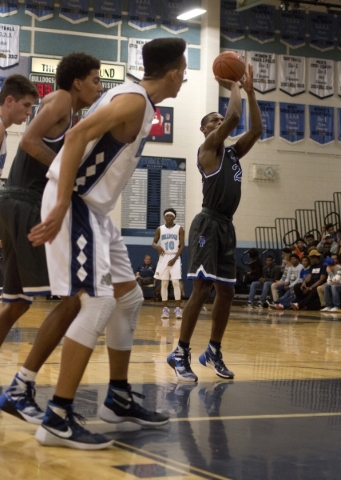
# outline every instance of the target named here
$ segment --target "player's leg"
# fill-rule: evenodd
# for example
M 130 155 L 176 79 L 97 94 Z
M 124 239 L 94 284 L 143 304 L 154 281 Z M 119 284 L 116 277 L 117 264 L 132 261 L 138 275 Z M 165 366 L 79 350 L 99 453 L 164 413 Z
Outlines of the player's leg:
M 111 276 L 114 283 L 114 291 L 116 302 L 116 307 L 112 314 L 107 327 L 106 336 L 110 368 L 110 378 L 107 396 L 99 411 L 99 416 L 105 421 L 113 423 L 125 421 L 132 421 L 141 425 L 154 426 L 159 426 L 168 422 L 169 416 L 146 410 L 132 399 L 134 394 L 128 382 L 128 370 L 133 339 L 141 306 L 143 302 L 143 296 L 140 289 L 137 285 L 126 247 L 116 227 L 111 225 L 110 257 L 111 261 Z

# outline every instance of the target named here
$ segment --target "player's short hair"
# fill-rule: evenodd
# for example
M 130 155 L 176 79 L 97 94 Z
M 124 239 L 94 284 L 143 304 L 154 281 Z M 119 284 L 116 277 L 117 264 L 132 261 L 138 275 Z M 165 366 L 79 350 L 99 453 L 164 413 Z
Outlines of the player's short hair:
M 186 46 L 186 42 L 180 38 L 158 38 L 146 43 L 142 49 L 142 53 L 144 68 L 144 77 L 150 77 L 154 79 L 158 79 L 162 78 L 171 70 L 179 68 Z
M 209 122 L 209 118 L 212 114 L 216 114 L 219 112 L 211 112 L 209 113 L 202 118 L 201 123 L 201 127 L 203 127 Z
M 95 69 L 100 70 L 100 61 L 96 58 L 92 56 L 82 52 L 72 53 L 62 58 L 58 65 L 56 73 L 56 83 L 58 88 L 70 91 L 73 83 L 75 79 L 84 80 L 91 72 L 91 70 Z
M 29 80 L 25 76 L 18 74 L 13 74 L 5 79 L 0 94 L 0 105 L 4 104 L 6 97 L 11 96 L 15 99 L 16 103 L 17 102 L 26 96 L 30 95 L 35 98 L 38 98 L 38 91 L 35 85 Z
M 172 212 L 175 216 L 176 219 L 177 214 L 175 209 L 171 208 L 166 208 L 163 213 L 163 215 L 164 217 L 167 212 Z

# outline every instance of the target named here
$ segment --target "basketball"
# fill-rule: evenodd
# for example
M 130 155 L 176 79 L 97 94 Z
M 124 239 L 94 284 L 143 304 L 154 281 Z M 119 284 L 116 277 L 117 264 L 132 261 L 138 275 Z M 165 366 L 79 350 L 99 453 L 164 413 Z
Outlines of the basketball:
M 243 59 L 237 53 L 230 51 L 226 51 L 219 54 L 216 58 L 213 63 L 213 71 L 214 75 L 223 79 L 231 80 L 236 82 L 240 80 L 243 76 L 245 72 L 245 64 Z

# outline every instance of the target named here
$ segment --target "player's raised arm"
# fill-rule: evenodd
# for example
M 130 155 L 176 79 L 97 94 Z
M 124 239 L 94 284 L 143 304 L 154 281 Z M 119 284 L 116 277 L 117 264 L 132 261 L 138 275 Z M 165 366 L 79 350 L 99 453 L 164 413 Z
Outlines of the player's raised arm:
M 241 80 L 241 83 L 244 89 L 247 94 L 249 106 L 249 110 L 251 129 L 239 139 L 234 147 L 239 158 L 239 159 L 246 155 L 260 137 L 263 131 L 263 126 L 262 119 L 259 107 L 256 99 L 255 92 L 253 86 L 253 69 L 251 65 L 248 65 L 248 73 L 246 73 L 244 80 Z

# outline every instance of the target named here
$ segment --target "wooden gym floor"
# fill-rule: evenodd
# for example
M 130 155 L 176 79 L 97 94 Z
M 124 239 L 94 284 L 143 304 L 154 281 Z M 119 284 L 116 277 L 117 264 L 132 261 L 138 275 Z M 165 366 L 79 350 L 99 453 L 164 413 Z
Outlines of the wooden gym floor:
M 177 344 L 180 324 L 172 316 L 168 322 L 160 319 L 162 305 L 146 302 L 142 309 L 134 343 L 129 380 L 135 390 L 145 394 L 144 406 L 170 412 L 170 424 L 160 429 L 144 429 L 129 423 L 114 426 L 98 420 L 97 409 L 105 397 L 108 379 L 108 365 L 104 338 L 100 338 L 76 398 L 76 410 L 87 418 L 89 430 L 106 433 L 115 439 L 114 446 L 107 450 L 92 452 L 39 446 L 34 437 L 37 428 L 0 411 L 0 480 L 153 479 L 191 480 L 198 479 L 271 480 L 341 480 L 341 363 L 341 315 L 326 315 L 319 312 L 274 312 L 266 309 L 249 311 L 237 306 L 233 308 L 223 345 L 225 362 L 236 374 L 234 381 L 219 380 L 212 370 L 201 366 L 197 357 L 204 351 L 209 338 L 211 305 L 201 314 L 192 342 L 192 366 L 199 378 L 198 384 L 178 384 L 173 371 L 166 363 L 166 357 Z M 39 325 L 56 303 L 36 300 L 31 309 L 11 331 L 0 351 L 0 389 L 6 389 L 30 349 Z M 58 377 L 61 350 L 60 345 L 37 376 L 37 401 L 44 409 Z

